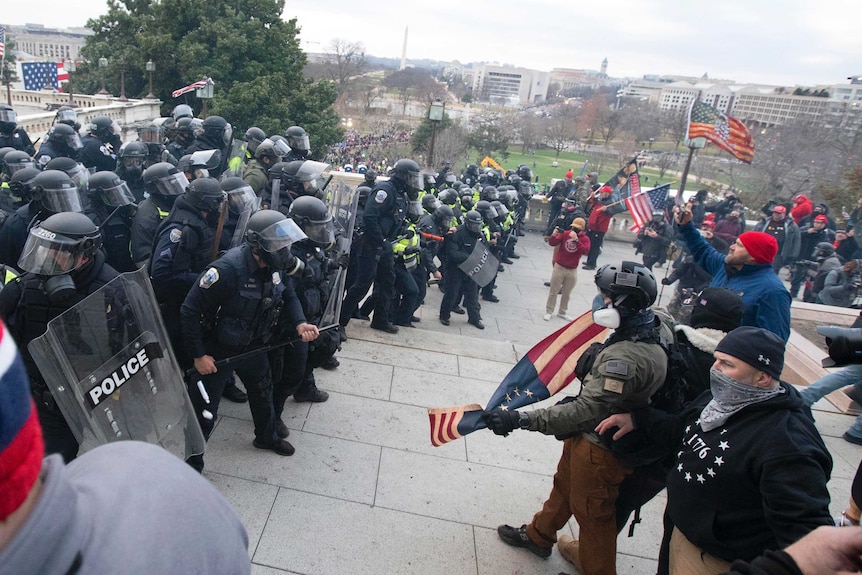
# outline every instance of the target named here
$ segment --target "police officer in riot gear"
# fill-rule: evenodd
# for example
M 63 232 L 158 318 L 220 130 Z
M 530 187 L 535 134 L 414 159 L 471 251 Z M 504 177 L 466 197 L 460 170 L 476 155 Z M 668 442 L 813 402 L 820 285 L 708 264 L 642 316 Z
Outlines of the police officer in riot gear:
M 269 182 L 269 172 L 271 168 L 280 162 L 281 157 L 286 155 L 291 151 L 283 141 L 276 141 L 266 138 L 255 146 L 254 157 L 252 160 L 245 164 L 242 174 L 242 179 L 254 189 L 255 194 L 259 196 L 263 193 Z
M 88 189 L 90 174 L 89 170 L 80 163 L 70 158 L 62 157 L 52 159 L 46 165 L 44 170 L 58 170 L 67 174 L 72 181 L 77 187 L 83 201 Z
M 32 183 L 35 178 L 41 171 L 33 167 L 18 170 L 12 175 L 8 183 L 8 194 L 2 197 L 2 205 L 0 208 L 9 216 L 32 199 Z
M 301 126 L 290 126 L 285 133 L 285 137 L 289 146 L 291 151 L 283 160 L 288 161 L 303 160 L 308 158 L 310 154 L 310 143 L 308 134 Z
M 132 258 L 136 266 L 141 266 L 148 261 L 152 253 L 154 236 L 162 220 L 168 216 L 176 200 L 188 187 L 189 183 L 184 174 L 175 166 L 168 162 L 160 162 L 149 167 L 144 171 L 143 180 L 148 197 L 138 205 L 131 227 L 131 244 Z
M 76 457 L 79 445 L 48 389 L 42 376 L 27 348 L 29 342 L 45 333 L 48 322 L 75 305 L 116 277 L 118 273 L 106 263 L 104 254 L 100 250 L 101 236 L 98 227 L 83 214 L 69 212 L 55 214 L 40 222 L 30 230 L 20 261 L 16 263 L 25 273 L 4 287 L 0 293 L 0 315 L 18 344 L 31 382 L 31 391 L 36 402 L 47 454 L 60 453 L 67 462 Z M 111 307 L 107 301 L 106 313 L 111 314 Z
M 136 209 L 134 198 L 126 182 L 113 172 L 98 172 L 90 178 L 88 193 L 88 201 L 85 213 L 100 229 L 102 237 L 101 245 L 106 255 L 106 262 L 121 273 L 137 269 L 132 259 L 130 245 L 131 225 Z
M 424 185 L 418 164 L 413 160 L 405 158 L 397 161 L 390 174 L 390 179 L 376 185 L 367 201 L 363 215 L 363 234 L 351 251 L 357 251 L 356 266 L 358 270 L 342 304 L 341 316 L 339 322 L 343 329 L 374 281 L 378 294 L 371 327 L 391 333 L 397 333 L 398 329 L 389 319 L 394 292 L 394 257 L 392 243 L 401 234 L 410 203 L 415 205 L 415 214 L 421 214 L 421 206 L 418 201 L 418 195 Z
M 370 188 L 373 188 L 376 184 L 377 179 L 378 175 L 377 171 L 372 168 L 366 170 L 364 175 L 365 185 Z
M 168 152 L 165 144 L 166 140 L 165 135 L 165 126 L 151 122 L 138 130 L 139 141 L 147 147 L 147 155 L 143 170 L 159 162 L 169 162 L 175 164 L 178 159 L 174 157 Z
M 44 169 L 48 162 L 53 159 L 59 157 L 64 157 L 76 159 L 83 146 L 81 138 L 73 128 L 65 124 L 60 123 L 51 127 L 48 133 L 47 142 L 43 143 L 34 157 L 37 165 L 40 169 Z
M 195 139 L 185 151 L 185 154 L 192 154 L 197 151 L 217 150 L 220 155 L 218 162 L 209 170 L 211 177 L 218 178 L 226 168 L 229 157 L 229 153 L 233 134 L 232 127 L 222 116 L 209 116 L 203 122 L 201 131 L 195 135 Z
M 168 151 L 177 161 L 186 154 L 186 149 L 192 144 L 194 137 L 193 123 L 191 117 L 184 117 L 176 121 L 172 131 L 172 140 L 167 146 Z
M 78 158 L 85 167 L 93 168 L 97 171 L 115 171 L 117 164 L 117 155 L 122 144 L 119 125 L 106 116 L 96 116 L 87 127 L 88 134 L 81 139 L 83 145 Z
M 480 314 L 480 307 L 478 301 L 479 286 L 457 266 L 469 258 L 477 242 L 484 242 L 483 227 L 483 217 L 478 211 L 472 210 L 465 215 L 465 223 L 459 226 L 452 236 L 444 245 L 446 266 L 443 276 L 445 284 L 445 293 L 440 305 L 439 320 L 443 325 L 450 326 L 450 314 L 457 305 L 459 299 L 463 293 L 464 306 L 468 314 L 468 323 L 480 329 L 484 329 Z
M 8 182 L 16 171 L 26 168 L 31 168 L 35 167 L 32 157 L 24 151 L 16 150 L 8 151 L 3 157 L 2 162 L 2 181 Z
M 270 185 L 261 195 L 262 206 L 278 210 L 287 215 L 291 202 L 298 197 L 309 196 L 324 197 L 323 189 L 325 184 L 322 174 L 330 166 L 325 163 L 308 160 L 297 160 L 293 161 L 276 163 L 269 171 Z M 273 199 L 276 190 L 275 185 L 278 185 L 279 195 L 277 203 Z
M 128 186 L 136 202 L 141 202 L 144 198 L 144 193 L 143 172 L 149 151 L 146 144 L 138 141 L 134 141 L 123 145 L 119 152 L 119 159 L 116 171 L 120 178 L 124 180 Z
M 246 155 L 245 160 L 246 162 L 253 158 L 258 145 L 266 139 L 266 133 L 261 129 L 255 126 L 248 128 L 244 135 L 244 139 L 246 143 Z
M 35 149 L 27 133 L 23 128 L 17 127 L 17 115 L 13 108 L 6 104 L 0 104 L 0 147 L 11 147 L 17 150 L 23 151 L 31 155 L 35 153 Z
M 77 113 L 71 106 L 61 106 L 57 111 L 54 118 L 54 124 L 65 124 L 73 128 L 77 132 L 81 129 L 81 125 L 78 121 Z
M 66 173 L 58 170 L 46 170 L 34 177 L 31 184 L 33 198 L 7 219 L 0 231 L 0 263 L 16 268 L 30 229 L 34 224 L 60 212 L 83 212 L 78 189 Z
M 243 240 L 237 236 L 243 234 L 249 218 L 253 212 L 257 210 L 260 201 L 251 187 L 239 177 L 233 176 L 220 181 L 220 185 L 227 195 L 227 214 L 225 219 L 223 232 L 220 242 L 220 248 L 226 250 L 239 245 Z
M 178 123 L 181 119 L 186 118 L 190 119 L 194 118 L 194 114 L 192 109 L 190 105 L 184 104 L 178 104 L 172 111 L 172 117 L 175 123 Z
M 427 274 L 431 274 L 438 281 L 442 279 L 442 274 L 435 262 L 435 258 L 439 258 L 442 265 L 445 255 L 441 249 L 446 235 L 453 231 L 453 227 L 456 222 L 454 213 L 448 205 L 439 205 L 432 214 L 425 214 L 420 220 L 417 227 L 420 234 L 420 263 L 423 268 L 427 281 Z M 422 287 L 426 285 L 426 281 L 422 281 L 423 286 L 418 286 L 423 293 Z M 421 299 L 425 299 L 423 294 Z M 444 263 L 441 267 L 445 267 Z
M 204 435 L 208 438 L 214 426 L 223 389 L 233 370 L 241 378 L 249 392 L 249 406 L 253 417 L 255 433 L 254 446 L 286 456 L 292 455 L 296 449 L 286 440 L 287 428 L 280 435 L 273 405 L 273 384 L 266 352 L 219 368 L 214 362 L 264 346 L 272 340 L 278 330 L 286 337 L 298 334 L 304 342 L 312 341 L 318 334 L 317 327 L 306 322 L 294 291 L 293 284 L 283 271 L 291 265 L 290 244 L 305 237 L 296 225 L 278 212 L 269 210 L 256 213 L 250 218 L 245 243 L 231 250 L 207 267 L 192 287 L 180 310 L 183 336 L 194 359 L 195 370 L 189 383 L 189 394 L 196 409 Z M 203 468 L 202 455 L 189 458 L 189 464 L 199 470 Z M 198 379 L 204 383 L 210 402 L 205 402 L 197 388 Z M 202 417 L 204 409 L 212 414 L 211 418 Z

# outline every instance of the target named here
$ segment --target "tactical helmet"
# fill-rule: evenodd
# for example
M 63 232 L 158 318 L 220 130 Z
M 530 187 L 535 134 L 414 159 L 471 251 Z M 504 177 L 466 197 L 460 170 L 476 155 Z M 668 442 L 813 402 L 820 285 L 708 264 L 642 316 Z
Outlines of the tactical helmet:
M 473 234 L 478 236 L 481 232 L 483 223 L 483 219 L 481 214 L 475 210 L 471 210 L 466 213 L 465 218 L 465 225 L 468 230 Z
M 294 258 L 290 252 L 291 244 L 307 238 L 304 233 L 295 222 L 276 210 L 260 210 L 251 215 L 248 222 L 246 233 L 246 241 L 255 249 L 255 253 L 273 270 L 284 270 L 288 275 L 292 275 L 303 269 L 304 265 L 298 258 Z
M 281 180 L 286 190 L 296 195 L 307 195 L 311 196 L 320 192 L 323 186 L 323 179 L 322 174 L 329 166 L 329 164 L 308 160 L 295 160 L 285 164 L 281 171 Z
M 297 198 L 291 204 L 288 211 L 288 216 L 298 224 L 313 245 L 326 249 L 331 248 L 335 241 L 335 231 L 332 217 L 323 201 L 313 196 L 304 196 Z
M 11 106 L 6 104 L 0 104 L 0 132 L 7 133 L 13 132 L 17 126 L 17 114 Z
M 490 203 L 492 209 L 494 209 L 498 218 L 503 218 L 508 215 L 509 211 L 505 205 L 501 202 L 499 200 L 495 200 Z
M 12 150 L 5 155 L 2 160 L 3 166 L 3 173 L 8 177 L 10 177 L 19 170 L 30 167 L 34 167 L 33 159 L 25 152 L 17 150 Z
M 54 214 L 31 228 L 18 263 L 20 269 L 42 276 L 55 276 L 69 273 L 79 268 L 92 258 L 101 245 L 101 236 L 99 228 L 84 214 L 67 212 Z
M 244 134 L 244 139 L 247 144 L 247 149 L 250 153 L 254 154 L 259 144 L 266 139 L 266 135 L 263 130 L 257 127 L 249 127 Z
M 35 177 L 41 173 L 40 169 L 33 167 L 29 167 L 16 171 L 9 180 L 9 186 L 11 194 L 16 197 L 21 198 L 20 204 L 29 202 L 32 197 L 32 184 Z
M 104 141 L 111 136 L 120 134 L 120 129 L 118 124 L 106 116 L 95 116 L 90 122 L 87 127 L 88 132 Z
M 140 141 L 146 144 L 157 144 L 164 145 L 165 130 L 164 126 L 152 122 L 147 125 L 138 129 L 138 134 Z
M 464 193 L 460 199 L 461 205 L 464 210 L 471 210 L 474 206 L 473 197 L 472 193 Z
M 310 152 L 310 143 L 308 134 L 301 126 L 291 126 L 286 130 L 285 135 L 289 146 L 294 152 L 298 153 L 304 157 Z
M 232 126 L 221 116 L 214 115 L 208 117 L 203 121 L 202 128 L 204 135 L 212 141 L 221 145 L 226 145 L 231 143 L 232 139 Z
M 448 189 L 441 190 L 438 195 L 438 200 L 443 204 L 451 206 L 456 204 L 458 200 L 458 194 L 452 189 L 446 188 Z
M 193 118 L 194 116 L 192 108 L 186 104 L 181 104 L 174 107 L 172 113 L 172 117 L 175 122 L 179 123 L 179 120 L 186 118 Z
M 63 171 L 49 169 L 42 172 L 34 178 L 31 184 L 34 199 L 39 201 L 46 210 L 57 213 L 62 212 L 79 212 L 83 211 L 78 189 L 69 176 Z
M 258 202 L 258 198 L 249 184 L 246 183 L 241 177 L 229 177 L 220 182 L 221 189 L 227 193 L 228 209 L 235 214 L 241 214 L 245 212 L 254 210 Z
M 480 194 L 480 199 L 483 200 L 492 201 L 499 200 L 499 194 L 497 188 L 490 185 L 483 188 Z
M 390 179 L 404 187 L 409 195 L 414 195 L 414 199 L 423 188 L 423 183 L 419 166 L 413 159 L 402 158 L 396 162 L 390 173 Z
M 374 188 L 372 187 L 376 184 L 376 180 L 378 176 L 377 171 L 370 167 L 364 174 L 365 178 L 365 183 L 370 187 Z
M 217 180 L 209 177 L 203 177 L 195 180 L 191 182 L 184 193 L 183 197 L 193 206 L 202 211 L 214 212 L 220 210 L 222 204 L 226 199 L 226 194 L 221 188 Z
M 434 212 L 433 217 L 441 229 L 444 232 L 454 225 L 455 216 L 453 210 L 448 205 L 439 205 Z
M 71 127 L 77 132 L 81 126 L 77 118 L 77 113 L 71 106 L 61 106 L 57 111 L 55 115 L 55 123 L 65 124 Z
M 144 164 L 149 152 L 147 145 L 142 142 L 136 141 L 128 143 L 121 147 L 119 154 L 120 161 L 127 172 L 132 173 L 140 173 L 143 169 Z
M 272 163 L 277 163 L 280 159 L 290 153 L 290 150 L 283 139 L 277 141 L 270 138 L 265 138 L 256 146 L 255 153 L 255 158 L 261 160 L 264 158 L 269 158 Z
M 496 210 L 494 210 L 489 201 L 485 200 L 481 200 L 475 204 L 475 211 L 479 212 L 483 216 L 492 218 L 496 217 Z
M 73 159 L 66 157 L 58 157 L 50 160 L 44 167 L 45 170 L 59 170 L 66 173 L 81 193 L 84 194 L 87 192 L 90 173 L 84 166 Z
M 421 203 L 423 210 L 428 213 L 433 213 L 436 209 L 440 202 L 433 194 L 426 194 L 422 196 Z
M 595 276 L 595 282 L 600 292 L 611 299 L 615 307 L 625 307 L 638 310 L 647 308 L 653 304 L 657 296 L 657 285 L 654 275 L 648 268 L 637 262 L 624 261 L 620 264 L 607 264 L 598 269 Z
M 176 121 L 174 132 L 176 137 L 182 140 L 191 140 L 194 135 L 194 130 L 193 119 L 189 117 L 183 117 Z
M 56 124 L 51 127 L 48 133 L 48 141 L 62 145 L 76 151 L 81 149 L 83 145 L 77 131 L 70 126 L 65 124 Z
M 176 197 L 183 193 L 189 185 L 189 183 L 185 175 L 178 167 L 173 165 L 168 162 L 159 162 L 147 168 L 143 174 L 143 180 L 147 191 L 151 194 L 159 195 L 169 197 Z
M 116 173 L 108 171 L 101 171 L 91 176 L 89 183 L 89 193 L 92 198 L 100 198 L 105 205 L 115 207 L 130 205 L 135 203 L 135 199 L 126 182 L 119 177 Z
M 372 188 L 367 186 L 359 186 L 356 188 L 356 192 L 359 196 L 358 201 L 358 208 L 364 209 L 368 198 L 372 192 Z

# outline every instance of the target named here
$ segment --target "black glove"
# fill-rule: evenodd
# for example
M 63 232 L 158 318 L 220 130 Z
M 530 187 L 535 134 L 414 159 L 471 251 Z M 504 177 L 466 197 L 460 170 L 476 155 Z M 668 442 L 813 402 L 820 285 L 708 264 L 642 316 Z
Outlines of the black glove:
M 413 247 L 409 247 L 404 250 L 404 255 L 410 255 L 415 254 L 420 252 L 420 248 L 415 246 L 411 246 Z
M 673 282 L 670 278 L 666 277 L 661 280 L 662 285 L 669 285 L 673 283 Z
M 338 257 L 337 262 L 337 266 L 344 269 L 348 268 L 350 259 L 349 253 L 344 253 Z
M 495 410 L 483 412 L 482 418 L 490 430 L 491 430 L 497 435 L 506 436 L 511 432 L 519 427 L 519 423 L 520 415 L 518 411 L 508 411 L 500 409 L 493 409 Z

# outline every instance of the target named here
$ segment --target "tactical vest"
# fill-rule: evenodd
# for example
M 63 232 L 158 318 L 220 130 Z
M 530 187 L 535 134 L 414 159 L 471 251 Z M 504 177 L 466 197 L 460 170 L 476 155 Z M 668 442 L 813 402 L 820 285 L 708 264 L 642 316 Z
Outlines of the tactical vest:
M 331 284 L 328 277 L 328 261 L 325 255 L 321 250 L 300 244 L 294 244 L 293 255 L 305 263 L 305 273 L 300 277 L 295 278 L 295 285 L 296 293 L 308 322 L 317 323 L 322 316 L 331 291 Z

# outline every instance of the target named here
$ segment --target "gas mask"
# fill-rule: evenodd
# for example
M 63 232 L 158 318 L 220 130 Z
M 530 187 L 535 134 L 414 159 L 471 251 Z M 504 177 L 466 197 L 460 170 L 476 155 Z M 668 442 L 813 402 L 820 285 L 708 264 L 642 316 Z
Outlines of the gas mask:
M 76 286 L 72 277 L 68 273 L 49 277 L 45 280 L 44 287 L 46 293 L 50 301 L 55 304 L 62 304 L 75 294 L 76 290 Z
M 613 307 L 613 302 L 605 302 L 605 297 L 600 293 L 595 296 L 592 305 L 592 317 L 595 324 L 612 329 L 616 329 L 619 327 L 621 318 L 619 311 Z

